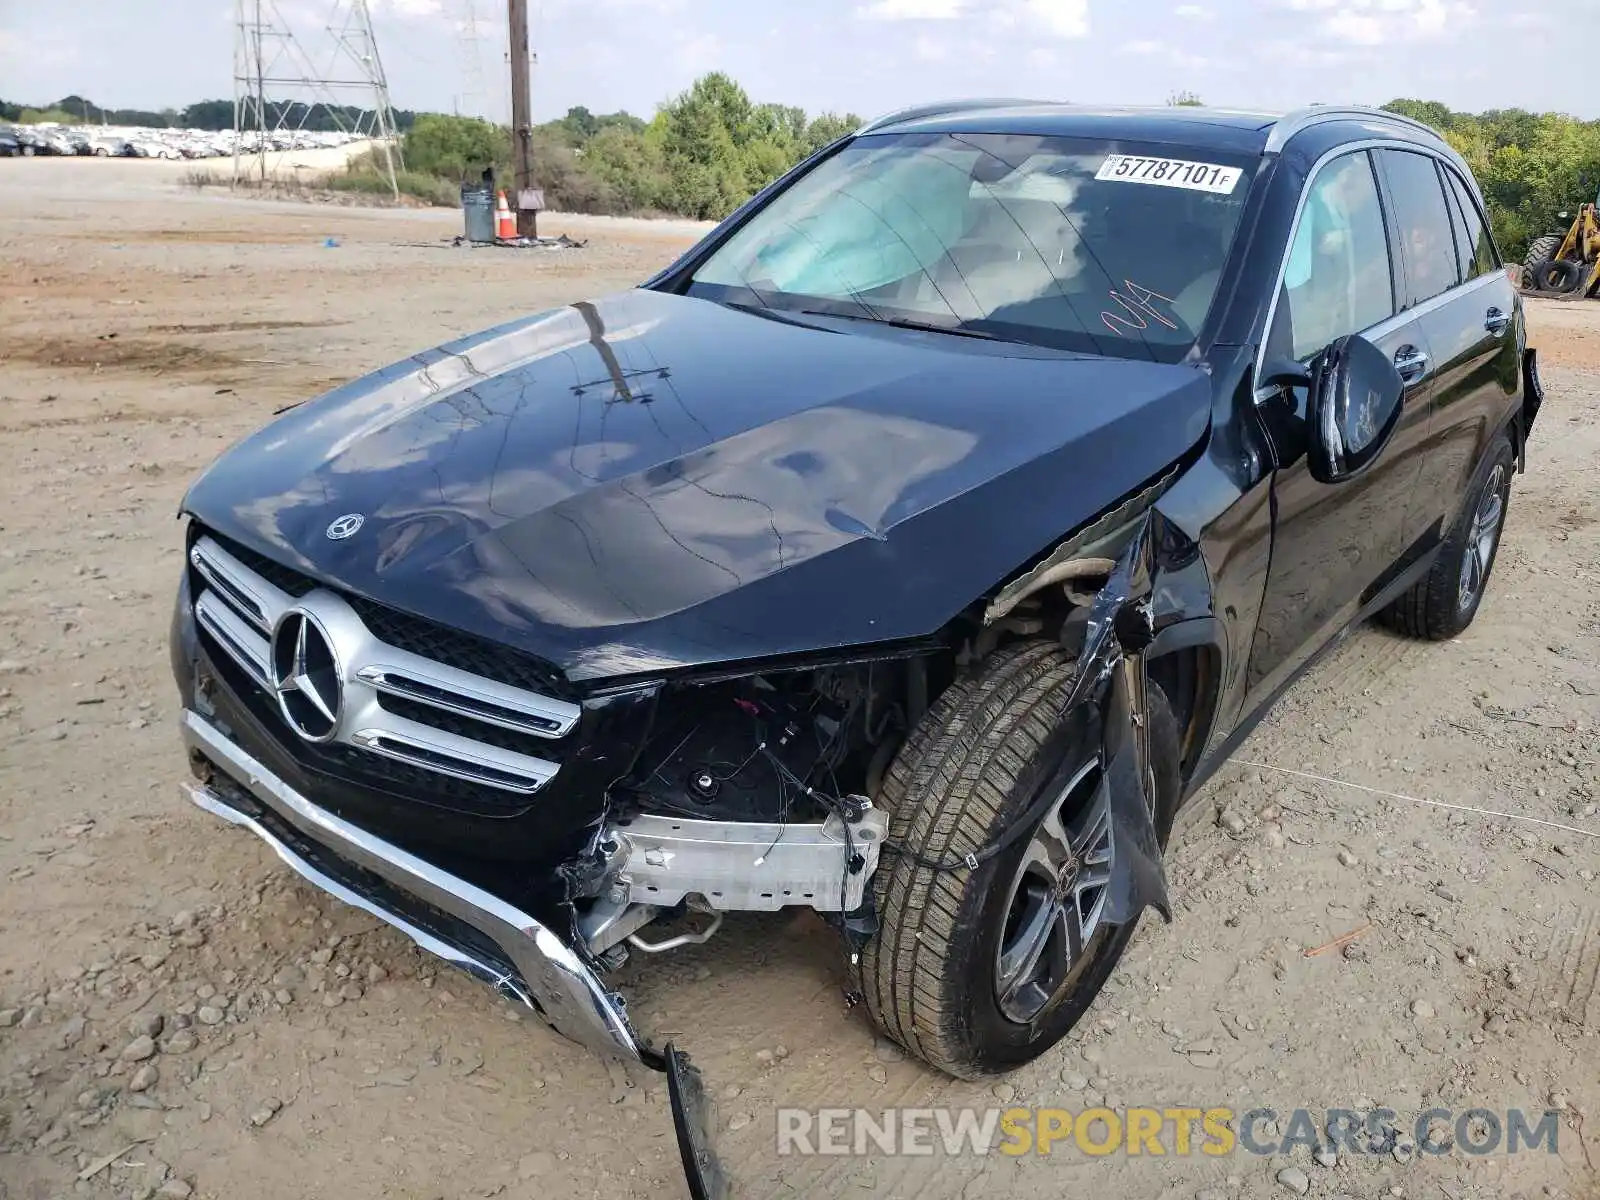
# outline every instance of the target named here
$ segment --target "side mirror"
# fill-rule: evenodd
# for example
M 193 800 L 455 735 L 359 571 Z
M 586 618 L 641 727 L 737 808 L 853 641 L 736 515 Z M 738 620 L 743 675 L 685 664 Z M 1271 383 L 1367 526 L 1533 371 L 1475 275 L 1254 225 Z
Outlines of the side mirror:
M 1337 483 L 1360 474 L 1377 458 L 1397 428 L 1403 409 L 1404 382 L 1393 362 L 1382 350 L 1357 334 L 1337 339 L 1313 361 L 1311 368 L 1308 452 L 1308 466 L 1313 477 L 1321 483 Z

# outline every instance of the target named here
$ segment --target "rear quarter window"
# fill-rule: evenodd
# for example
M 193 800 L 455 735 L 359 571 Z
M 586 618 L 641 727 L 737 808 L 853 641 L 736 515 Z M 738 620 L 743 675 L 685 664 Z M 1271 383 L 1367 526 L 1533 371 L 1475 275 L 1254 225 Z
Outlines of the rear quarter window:
M 1427 154 L 1385 149 L 1379 153 L 1392 201 L 1395 223 L 1406 270 L 1407 293 L 1404 308 L 1428 301 L 1462 282 L 1450 214 L 1436 160 Z
M 1444 173 L 1454 205 L 1454 213 L 1461 224 L 1462 244 L 1458 245 L 1458 253 L 1462 266 L 1462 276 L 1464 280 L 1492 273 L 1500 268 L 1500 262 L 1487 223 L 1469 188 L 1453 170 L 1445 169 Z

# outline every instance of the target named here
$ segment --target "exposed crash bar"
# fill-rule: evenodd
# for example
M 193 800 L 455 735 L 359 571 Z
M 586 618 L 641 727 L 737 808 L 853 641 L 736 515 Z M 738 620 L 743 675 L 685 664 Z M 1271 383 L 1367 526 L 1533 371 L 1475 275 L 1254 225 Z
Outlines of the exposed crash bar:
M 315 805 L 295 791 L 198 714 L 187 710 L 180 721 L 185 744 L 223 771 L 272 813 L 321 848 L 467 925 L 495 943 L 520 978 L 508 978 L 505 969 L 425 931 L 410 920 L 348 882 L 339 881 L 266 823 L 230 800 L 223 789 L 188 784 L 190 798 L 206 810 L 249 829 L 266 841 L 285 863 L 310 882 L 396 927 L 423 948 L 498 984 L 501 990 L 524 1001 L 559 1033 L 595 1051 L 659 1066 L 659 1056 L 641 1046 L 618 997 L 613 995 L 570 947 L 534 918 L 479 887 L 451 875 Z

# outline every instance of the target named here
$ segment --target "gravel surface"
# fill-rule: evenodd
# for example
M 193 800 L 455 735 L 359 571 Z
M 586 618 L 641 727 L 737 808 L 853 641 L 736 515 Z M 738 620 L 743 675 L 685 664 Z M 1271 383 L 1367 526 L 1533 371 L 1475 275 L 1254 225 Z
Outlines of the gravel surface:
M 663 1081 L 611 1071 L 362 915 L 301 886 L 257 841 L 187 807 L 164 639 L 181 544 L 173 513 L 186 482 L 220 450 L 287 404 L 417 349 L 537 308 L 629 286 L 689 243 L 696 226 L 547 217 L 541 231 L 589 239 L 587 249 L 552 253 L 450 248 L 456 216 L 241 202 L 161 188 L 150 175 L 39 172 L 21 160 L 0 170 L 0 879 L 0 1197 L 484 1197 L 683 1196 Z M 1236 757 L 1194 802 L 1169 856 L 1177 922 L 1147 921 L 1114 980 L 1068 1041 L 1004 1083 L 954 1083 L 911 1062 L 846 1007 L 835 937 L 813 916 L 732 919 L 713 942 L 628 968 L 623 977 L 639 1025 L 690 1049 L 719 1101 L 720 1150 L 745 1195 L 1216 1197 L 1595 1197 L 1600 1156 L 1600 836 L 1600 504 L 1600 303 L 1532 306 L 1550 397 L 1516 488 L 1493 584 L 1473 629 L 1440 646 L 1361 628 L 1295 687 Z M 1091 1158 L 1068 1146 L 1046 1156 L 778 1158 L 774 1107 L 1104 1104 L 1342 1109 L 1559 1109 L 1559 1154 L 1429 1155 L 1402 1141 L 1380 1153 Z M 1444 803 L 1539 818 L 1541 825 L 1359 792 L 1277 767 Z

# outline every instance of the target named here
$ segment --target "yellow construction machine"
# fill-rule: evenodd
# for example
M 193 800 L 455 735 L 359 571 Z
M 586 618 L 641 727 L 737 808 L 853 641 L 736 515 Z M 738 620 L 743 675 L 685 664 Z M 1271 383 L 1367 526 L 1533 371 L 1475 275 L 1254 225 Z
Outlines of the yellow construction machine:
M 1570 228 L 1564 233 L 1551 234 L 1535 239 L 1530 246 L 1522 268 L 1520 282 L 1525 292 L 1574 299 L 1600 296 L 1600 216 L 1597 212 L 1597 204 L 1583 204 Z

